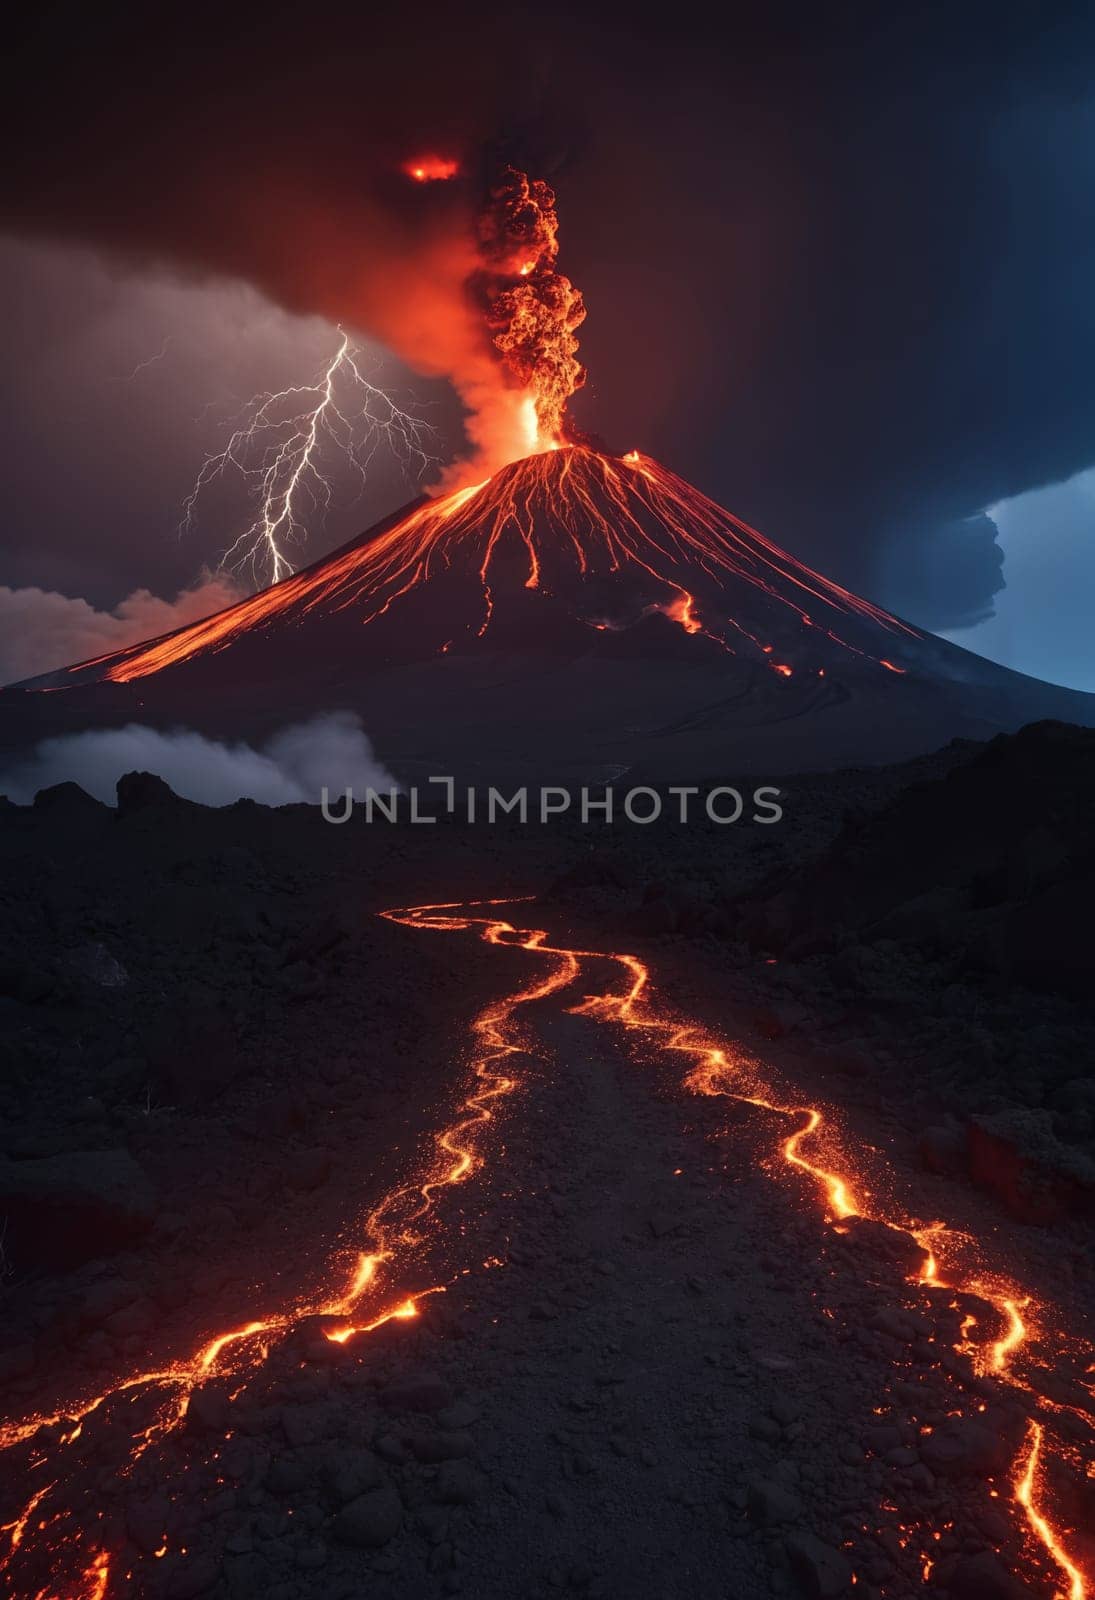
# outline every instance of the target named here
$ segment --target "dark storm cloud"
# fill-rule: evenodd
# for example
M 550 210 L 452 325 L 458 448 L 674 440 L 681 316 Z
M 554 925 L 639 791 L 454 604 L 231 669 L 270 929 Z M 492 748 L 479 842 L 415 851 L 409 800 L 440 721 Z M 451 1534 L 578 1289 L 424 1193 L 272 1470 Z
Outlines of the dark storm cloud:
M 986 612 L 999 585 L 999 550 L 963 521 L 1020 490 L 1073 473 L 1095 459 L 1095 326 L 1090 285 L 1095 278 L 1095 110 L 1084 78 L 1095 40 L 1095 17 L 1066 8 L 748 8 L 714 24 L 681 8 L 654 24 L 634 9 L 592 17 L 545 5 L 530 11 L 358 10 L 353 21 L 277 10 L 165 14 L 154 38 L 97 14 L 47 10 L 17 54 L 13 142 L 25 156 L 3 209 L 11 229 L 76 239 L 206 272 L 241 274 L 287 306 L 358 319 L 389 337 L 393 288 L 413 320 L 414 264 L 429 241 L 463 225 L 489 160 L 530 160 L 559 186 L 564 267 L 587 298 L 582 354 L 591 374 L 579 417 L 622 449 L 641 443 L 814 563 L 931 625 Z M 412 148 L 453 148 L 472 177 L 455 193 L 410 194 L 394 170 Z
M 933 615 L 936 629 L 967 629 L 987 620 L 993 613 L 993 599 L 1005 586 L 1004 553 L 998 542 L 997 524 L 985 513 L 906 531 L 884 545 L 878 556 L 880 581 L 889 592 L 902 594 L 908 613 L 913 616 Z

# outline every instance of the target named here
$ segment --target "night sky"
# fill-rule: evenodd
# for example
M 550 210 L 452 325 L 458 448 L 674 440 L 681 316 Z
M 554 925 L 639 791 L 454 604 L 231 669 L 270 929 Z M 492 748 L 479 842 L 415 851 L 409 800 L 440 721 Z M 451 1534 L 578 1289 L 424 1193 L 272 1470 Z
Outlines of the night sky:
M 309 377 L 331 352 L 338 319 L 355 330 L 377 375 L 427 406 L 449 457 L 460 448 L 460 409 L 442 376 L 417 374 L 389 348 L 431 240 L 473 215 L 487 174 L 507 159 L 547 177 L 559 191 L 564 268 L 584 292 L 590 315 L 580 334 L 590 382 L 575 407 L 579 422 L 616 450 L 639 445 L 829 575 L 921 623 L 1037 674 L 1095 689 L 1082 596 L 1095 578 L 1090 480 L 1036 494 L 1095 465 L 1095 87 L 1095 13 L 1063 7 L 728 8 L 720 24 L 678 5 L 651 19 L 638 10 L 478 9 L 472 22 L 438 7 L 311 17 L 305 10 L 157 11 L 155 35 L 98 12 L 46 6 L 17 43 L 5 104 L 8 150 L 19 152 L 3 198 L 0 273 L 9 307 L 3 585 L 51 590 L 107 610 L 140 588 L 169 600 L 217 558 L 242 510 L 224 498 L 180 541 L 175 527 L 194 472 L 249 393 Z M 313 558 L 410 497 L 416 486 L 387 463 L 356 500 L 347 481 L 307 549 Z M 400 180 L 399 161 L 427 148 L 459 155 L 465 176 L 442 198 Z M 10 629 L 33 627 L 41 600 L 3 596 Z M 53 607 L 60 641 L 74 616 Z

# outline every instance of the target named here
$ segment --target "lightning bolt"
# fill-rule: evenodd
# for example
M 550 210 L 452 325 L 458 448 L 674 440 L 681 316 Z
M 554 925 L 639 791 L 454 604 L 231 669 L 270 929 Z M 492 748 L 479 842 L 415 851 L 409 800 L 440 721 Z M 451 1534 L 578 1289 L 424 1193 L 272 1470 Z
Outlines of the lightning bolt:
M 326 450 L 332 448 L 349 462 L 364 486 L 370 461 L 381 444 L 388 446 L 407 474 L 418 479 L 440 461 L 431 449 L 437 433 L 422 417 L 399 407 L 392 395 L 370 381 L 359 366 L 360 352 L 339 326 L 339 346 L 320 376 L 312 383 L 254 395 L 224 448 L 206 457 L 183 507 L 180 535 L 193 531 L 203 490 L 229 472 L 239 475 L 258 507 L 248 526 L 221 555 L 219 568 L 238 576 L 247 573 L 260 585 L 277 582 L 295 571 L 286 549 L 307 539 L 305 509 L 322 514 L 331 502 L 331 487 L 323 465 Z
M 130 373 L 117 376 L 110 381 L 129 383 L 136 379 L 142 372 L 163 361 L 173 340 L 173 335 L 166 335 L 158 352 L 137 363 Z

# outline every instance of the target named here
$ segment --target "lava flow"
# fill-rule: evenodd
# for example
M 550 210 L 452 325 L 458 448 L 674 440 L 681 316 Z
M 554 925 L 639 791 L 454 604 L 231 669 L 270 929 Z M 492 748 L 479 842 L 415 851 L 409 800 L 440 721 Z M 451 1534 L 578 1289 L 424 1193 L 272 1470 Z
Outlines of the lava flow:
M 1050 1505 L 1043 1462 L 1046 1432 L 1055 1412 L 1067 1409 L 1090 1430 L 1095 1414 L 1083 1404 L 1062 1406 L 1041 1396 L 1026 1369 L 1016 1364 L 1032 1330 L 1022 1312 L 1033 1300 L 1005 1278 L 967 1265 L 964 1236 L 938 1222 L 927 1224 L 865 1205 L 866 1178 L 852 1171 L 848 1155 L 830 1154 L 826 1115 L 821 1108 L 776 1097 L 763 1078 L 760 1064 L 739 1050 L 713 1041 L 701 1026 L 662 1015 L 649 1001 L 650 973 L 645 963 L 632 954 L 569 948 L 547 944 L 547 931 L 520 929 L 509 923 L 467 915 L 474 907 L 428 906 L 386 915 L 412 926 L 450 932 L 477 929 L 488 943 L 513 945 L 571 963 L 583 974 L 588 964 L 609 961 L 625 970 L 624 988 L 588 997 L 570 1012 L 638 1032 L 652 1043 L 658 1053 L 682 1054 L 692 1063 L 683 1083 L 696 1094 L 727 1097 L 797 1124 L 778 1146 L 784 1163 L 807 1176 L 820 1189 L 825 1220 L 838 1235 L 856 1221 L 892 1231 L 896 1248 L 916 1258 L 908 1280 L 919 1290 L 947 1297 L 951 1308 L 956 1295 L 990 1313 L 994 1326 L 980 1343 L 969 1336 L 978 1319 L 967 1314 L 956 1351 L 970 1358 L 974 1375 L 990 1375 L 1023 1393 L 1029 1409 L 1045 1415 L 1030 1417 L 1025 1440 L 1013 1468 L 1010 1491 L 1024 1525 L 1056 1579 L 1056 1592 L 1069 1600 L 1087 1600 L 1090 1588 L 1069 1547 L 1069 1534 Z M 1058 1461 L 1090 1474 L 1092 1466 L 1063 1435 L 1054 1442 Z M 1040 1307 L 1039 1333 L 1045 1338 L 1054 1332 L 1049 1307 Z M 938 1252 L 942 1247 L 953 1260 L 942 1277 Z M 1063 1365 L 1071 1340 L 1059 1333 L 1059 1353 Z M 926 1558 L 925 1582 L 934 1563 Z
M 381 915 L 417 930 L 473 931 L 493 947 L 523 950 L 550 963 L 545 974 L 484 1008 L 472 1021 L 474 1086 L 453 1122 L 434 1137 L 435 1157 L 422 1174 L 390 1191 L 361 1224 L 366 1246 L 350 1263 L 337 1259 L 325 1293 L 253 1319 L 207 1340 L 190 1359 L 124 1379 L 67 1411 L 10 1423 L 0 1431 L 0 1449 L 10 1453 L 23 1483 L 21 1507 L 3 1529 L 9 1544 L 0 1564 L 9 1592 L 23 1600 L 97 1600 L 142 1591 L 135 1548 L 126 1540 L 116 1507 L 108 1514 L 94 1488 L 107 1474 L 128 1479 L 149 1452 L 179 1431 L 208 1380 L 230 1379 L 233 1399 L 258 1381 L 272 1354 L 294 1335 L 343 1344 L 394 1319 L 414 1317 L 423 1298 L 444 1291 L 445 1284 L 410 1285 L 427 1272 L 428 1219 L 437 1224 L 436 1199 L 446 1187 L 462 1183 L 485 1161 L 481 1137 L 495 1115 L 495 1104 L 518 1088 L 510 1062 L 533 1049 L 518 1022 L 518 1009 L 559 995 L 605 963 L 623 970 L 624 984 L 567 1006 L 570 1014 L 631 1031 L 662 1055 L 683 1055 L 689 1064 L 683 1083 L 696 1094 L 727 1097 L 794 1124 L 777 1145 L 783 1164 L 818 1187 L 827 1224 L 837 1238 L 857 1223 L 892 1233 L 899 1255 L 916 1259 L 909 1273 L 910 1293 L 939 1295 L 941 1310 L 968 1307 L 955 1353 L 971 1361 L 971 1376 L 1001 1380 L 1021 1392 L 1031 1416 L 1010 1477 L 1010 1495 L 1039 1566 L 1066 1600 L 1087 1600 L 1090 1591 L 1048 1482 L 1049 1434 L 1057 1473 L 1078 1455 L 1053 1428 L 1057 1413 L 1068 1410 L 1090 1427 L 1089 1408 L 1042 1401 L 1031 1379 L 1033 1361 L 1022 1361 L 1035 1322 L 1043 1341 L 1053 1332 L 1049 1306 L 1028 1311 L 1032 1298 L 1004 1279 L 965 1270 L 960 1233 L 867 1206 L 868 1176 L 833 1147 L 824 1110 L 777 1094 L 754 1059 L 712 1039 L 703 1027 L 665 1015 L 651 1003 L 648 966 L 635 955 L 550 944 L 546 930 L 519 927 L 498 913 L 507 900 L 396 908 Z M 958 1416 L 966 1400 L 960 1366 L 952 1374 Z M 183 1457 L 182 1492 L 194 1484 L 193 1457 Z M 939 1247 L 946 1251 L 948 1283 L 940 1272 Z M 167 1536 L 150 1559 L 167 1554 Z M 934 1563 L 923 1557 L 924 1582 Z M 984 1320 L 984 1337 L 971 1337 Z
M 418 506 L 380 534 L 354 542 L 340 552 L 220 613 L 164 637 L 69 669 L 63 681 L 131 682 L 286 624 L 295 627 L 334 613 L 351 612 L 367 627 L 388 622 L 405 635 L 405 606 L 433 582 L 458 574 L 481 595 L 477 614 L 446 618 L 446 643 L 462 629 L 467 649 L 486 636 L 504 593 L 512 607 L 523 592 L 563 596 L 579 624 L 619 632 L 658 612 L 683 630 L 784 678 L 794 674 L 784 652 L 794 652 L 806 672 L 824 676 L 823 661 L 861 659 L 895 673 L 905 670 L 892 660 L 903 642 L 921 639 L 918 631 L 810 569 L 660 464 L 635 450 L 619 458 L 577 444 L 534 455 L 503 469 L 483 484 L 459 489 Z
M 129 1477 L 145 1455 L 183 1427 L 195 1395 L 209 1382 L 231 1380 L 234 1397 L 258 1378 L 274 1350 L 292 1335 L 312 1329 L 315 1337 L 342 1344 L 394 1320 L 416 1317 L 421 1300 L 444 1291 L 445 1283 L 407 1288 L 407 1279 L 425 1273 L 426 1222 L 433 1220 L 439 1193 L 468 1179 L 483 1163 L 480 1138 L 495 1116 L 494 1103 L 514 1093 L 518 1080 L 504 1067 L 524 1050 L 515 1012 L 571 984 L 579 969 L 574 955 L 554 951 L 547 975 L 486 1007 L 472 1022 L 474 1086 L 453 1122 L 433 1136 L 435 1155 L 424 1172 L 388 1192 L 359 1225 L 365 1246 L 347 1260 L 341 1251 L 331 1261 L 326 1289 L 313 1297 L 257 1315 L 204 1341 L 192 1355 L 154 1370 L 137 1372 L 53 1414 L 40 1414 L 0 1424 L 0 1452 L 8 1454 L 22 1487 L 22 1503 L 0 1532 L 7 1545 L 0 1558 L 6 1592 L 21 1600 L 102 1600 L 110 1593 L 134 1594 L 132 1570 L 118 1566 L 124 1531 L 95 1504 L 82 1475 Z M 513 932 L 509 923 L 487 921 L 485 937 L 499 943 Z M 527 948 L 537 949 L 543 936 L 530 932 Z

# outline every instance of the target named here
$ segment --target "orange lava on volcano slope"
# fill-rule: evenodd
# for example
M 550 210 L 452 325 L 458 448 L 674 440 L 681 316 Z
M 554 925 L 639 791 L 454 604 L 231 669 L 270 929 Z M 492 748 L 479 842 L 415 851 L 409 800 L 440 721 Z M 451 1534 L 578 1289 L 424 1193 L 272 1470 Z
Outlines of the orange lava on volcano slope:
M 684 1086 L 703 1096 L 723 1096 L 798 1123 L 778 1146 L 783 1163 L 808 1177 L 821 1191 L 825 1219 L 839 1232 L 852 1219 L 872 1222 L 916 1242 L 922 1263 L 908 1281 L 923 1292 L 968 1295 L 992 1307 L 998 1326 L 980 1346 L 968 1337 L 977 1319 L 967 1315 L 956 1351 L 973 1355 L 974 1371 L 991 1375 L 1025 1394 L 1033 1409 L 1070 1410 L 1090 1428 L 1095 1425 L 1095 1413 L 1084 1407 L 1047 1404 L 1016 1363 L 1033 1330 L 1021 1314 L 1033 1301 L 1003 1277 L 963 1267 L 963 1235 L 938 1222 L 926 1224 L 864 1204 L 867 1183 L 845 1151 L 831 1153 L 826 1114 L 820 1107 L 778 1100 L 764 1081 L 760 1064 L 741 1051 L 713 1041 L 701 1026 L 663 1016 L 649 1001 L 650 975 L 647 965 L 634 954 L 579 949 L 549 944 L 546 930 L 519 929 L 511 924 L 467 915 L 474 906 L 429 906 L 387 915 L 408 925 L 442 931 L 478 930 L 488 943 L 514 945 L 535 953 L 567 958 L 582 971 L 588 962 L 610 962 L 624 969 L 624 988 L 588 997 L 570 1012 L 638 1032 L 660 1053 L 682 1054 L 692 1062 Z M 1049 1508 L 1039 1503 L 1045 1422 L 1030 1418 L 1025 1442 L 1012 1472 L 1011 1495 L 1044 1559 L 1060 1577 L 1056 1592 L 1067 1600 L 1089 1600 L 1089 1585 L 1067 1546 L 1069 1535 Z M 1093 1467 L 1064 1439 L 1056 1441 L 1058 1458 L 1089 1474 Z M 936 1248 L 942 1244 L 955 1258 L 943 1279 Z M 1073 1342 L 1061 1329 L 1054 1329 L 1063 1355 Z M 1040 1307 L 1042 1334 L 1050 1330 L 1050 1307 Z M 934 1563 L 925 1557 L 925 1582 Z M 814 1156 L 813 1142 L 823 1146 Z
M 546 975 L 485 1007 L 471 1022 L 473 1087 L 455 1120 L 433 1136 L 434 1158 L 416 1179 L 393 1188 L 365 1218 L 359 1228 L 368 1246 L 347 1263 L 343 1251 L 331 1261 L 327 1288 L 315 1297 L 258 1316 L 205 1341 L 192 1356 L 157 1369 L 137 1372 L 58 1413 L 34 1415 L 0 1424 L 0 1453 L 26 1448 L 19 1460 L 23 1481 L 42 1478 L 11 1522 L 0 1525 L 0 1572 L 9 1593 L 38 1600 L 103 1600 L 111 1586 L 111 1554 L 103 1549 L 104 1527 L 87 1525 L 65 1502 L 72 1448 L 79 1439 L 90 1449 L 98 1422 L 110 1460 L 96 1460 L 95 1469 L 126 1477 L 146 1453 L 184 1425 L 193 1393 L 208 1380 L 238 1379 L 237 1393 L 259 1374 L 272 1348 L 304 1323 L 317 1318 L 324 1337 L 341 1344 L 392 1321 L 416 1317 L 421 1300 L 444 1291 L 444 1283 L 410 1290 L 392 1284 L 393 1277 L 423 1271 L 424 1224 L 435 1219 L 436 1200 L 445 1189 L 463 1182 L 484 1163 L 479 1140 L 495 1116 L 494 1103 L 514 1093 L 518 1080 L 505 1069 L 511 1058 L 525 1053 L 515 1015 L 519 1008 L 547 997 L 571 983 L 579 971 L 578 960 L 567 952 L 554 952 Z M 487 922 L 485 937 L 500 944 L 512 931 L 509 922 Z M 538 950 L 542 935 L 530 932 L 526 948 Z M 36 1586 L 44 1568 L 50 1572 L 46 1587 Z M 28 1581 L 23 1575 L 27 1568 L 38 1576 Z
M 416 507 L 381 534 L 353 545 L 216 615 L 147 643 L 70 668 L 68 680 L 129 682 L 229 646 L 281 623 L 296 625 L 311 617 L 354 609 L 366 626 L 394 611 L 407 595 L 452 569 L 464 570 L 482 586 L 482 609 L 479 617 L 451 619 L 472 637 L 485 635 L 499 598 L 495 572 L 503 555 L 521 558 L 525 590 L 573 590 L 578 616 L 588 586 L 592 627 L 606 621 L 593 587 L 620 575 L 642 589 L 649 602 L 643 611 L 660 610 L 690 635 L 698 633 L 784 677 L 792 670 L 748 622 L 734 613 L 744 595 L 753 594 L 772 617 L 796 628 L 805 642 L 827 640 L 841 651 L 900 672 L 889 658 L 901 640 L 922 638 L 916 630 L 804 565 L 656 461 L 635 451 L 622 459 L 581 446 L 569 446 L 511 464 L 482 484 L 456 490 Z M 864 644 L 845 636 L 858 631 Z

